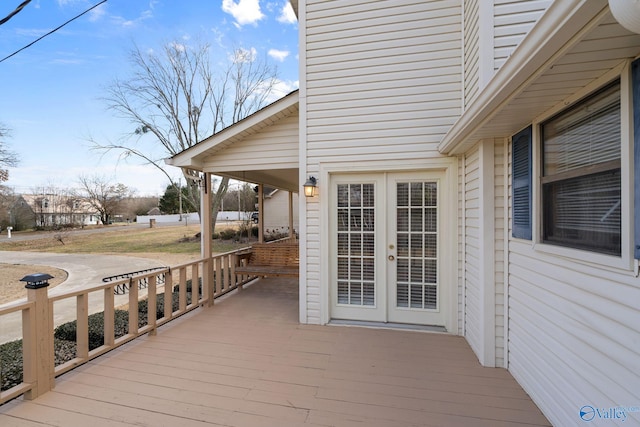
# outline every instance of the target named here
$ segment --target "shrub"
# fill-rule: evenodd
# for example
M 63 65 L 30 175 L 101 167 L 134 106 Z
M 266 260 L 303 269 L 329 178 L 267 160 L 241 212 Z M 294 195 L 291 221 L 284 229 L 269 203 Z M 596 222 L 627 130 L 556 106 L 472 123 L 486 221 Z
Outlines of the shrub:
M 235 239 L 237 235 L 237 231 L 233 229 L 229 228 L 225 228 L 227 229 L 222 229 L 219 233 L 220 239 L 225 240 L 230 240 Z
M 17 341 L 8 342 L 0 345 L 0 390 L 5 391 L 19 384 L 23 381 L 23 363 L 22 340 L 15 340 Z M 76 346 L 75 342 L 55 339 L 54 342 L 55 366 L 59 365 L 75 358 L 76 352 Z
M 23 358 L 22 351 L 22 340 L 15 340 L 17 341 L 8 342 L 0 345 L 0 390 L 4 391 L 21 383 L 22 381 Z
M 91 314 L 88 318 L 89 340 L 89 351 L 102 346 L 104 343 L 104 312 Z M 57 327 L 54 332 L 54 338 L 61 340 L 76 342 L 77 324 L 75 320 L 63 324 Z M 128 334 L 128 312 L 124 310 L 114 310 L 115 321 L 114 325 L 115 339 Z

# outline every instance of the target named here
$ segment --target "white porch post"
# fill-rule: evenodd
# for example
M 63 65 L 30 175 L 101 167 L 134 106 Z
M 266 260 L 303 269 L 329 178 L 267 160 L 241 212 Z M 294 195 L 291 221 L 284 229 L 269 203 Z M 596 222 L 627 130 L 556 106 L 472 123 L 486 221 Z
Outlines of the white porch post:
M 212 224 L 212 203 L 211 174 L 205 172 L 201 188 L 201 258 L 204 259 L 203 268 L 203 277 L 204 285 L 207 290 L 208 306 L 214 305 L 214 291 L 215 291 L 212 271 L 213 267 L 211 258 L 212 256 L 212 237 L 213 233 Z

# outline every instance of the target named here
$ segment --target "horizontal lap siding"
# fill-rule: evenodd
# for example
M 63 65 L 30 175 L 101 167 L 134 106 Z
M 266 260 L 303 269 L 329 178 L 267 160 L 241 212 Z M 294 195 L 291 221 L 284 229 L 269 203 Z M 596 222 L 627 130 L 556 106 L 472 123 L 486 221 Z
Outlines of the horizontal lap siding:
M 504 0 L 494 0 L 494 69 L 498 70 L 524 38 L 543 14 L 552 2 L 551 0 L 526 0 L 522 1 Z
M 270 169 L 298 168 L 299 136 L 298 114 L 293 114 L 260 131 L 258 134 L 250 136 L 239 142 L 234 143 L 230 148 L 222 150 L 207 162 L 208 167 L 214 167 L 216 171 L 236 170 L 240 167 L 245 168 L 247 164 L 251 164 L 254 170 Z
M 602 408 L 625 405 L 630 401 L 637 402 L 640 395 L 640 312 L 638 305 L 640 290 L 637 279 L 629 272 L 608 272 L 602 269 L 533 251 L 530 244 L 512 240 L 510 244 L 509 268 L 510 294 L 509 368 L 513 375 L 534 399 L 551 421 L 561 425 L 583 425 L 577 413 L 583 405 L 593 405 Z M 636 422 L 640 422 L 639 414 L 635 414 Z
M 606 268 L 534 250 L 531 241 L 510 238 L 508 262 L 509 300 L 508 369 L 554 425 L 581 426 L 586 424 L 579 417 L 579 409 L 585 405 L 603 408 L 622 406 L 638 406 L 640 395 L 640 287 L 631 271 Z M 640 425 L 640 413 L 633 413 L 633 418 L 620 425 Z M 511 209 L 507 225 L 511 237 Z M 509 207 L 513 206 L 509 187 Z
M 361 166 L 368 161 L 393 160 L 440 157 L 436 146 L 460 114 L 462 82 L 461 23 L 460 0 L 425 2 L 414 0 L 389 0 L 377 1 L 339 0 L 335 1 L 313 0 L 305 4 L 305 41 L 306 63 L 305 67 L 306 115 L 306 173 L 319 174 L 321 164 L 352 162 Z M 320 323 L 320 241 L 319 200 L 330 195 L 321 194 L 318 200 L 307 200 L 307 318 L 309 323 Z
M 460 8 L 455 1 L 433 2 L 398 1 L 361 2 L 332 1 L 307 3 L 307 147 L 309 164 L 334 158 L 344 161 L 346 155 L 356 161 L 362 160 L 363 155 L 372 160 L 383 158 L 415 158 L 417 151 L 422 156 L 437 156 L 437 145 L 460 113 L 460 74 L 461 70 L 460 49 Z
M 272 195 L 265 198 L 264 205 L 264 227 L 267 233 L 271 232 L 276 233 L 281 232 L 288 233 L 289 223 L 289 192 L 282 190 L 278 190 Z M 299 203 L 298 194 L 294 193 L 292 198 L 293 208 L 293 218 L 294 230 L 297 234 L 299 230 L 299 219 L 297 207 Z
M 481 300 L 480 262 L 480 246 L 479 201 L 479 188 L 480 182 L 479 171 L 479 152 L 478 145 L 466 154 L 464 175 L 465 183 L 465 210 L 464 214 L 465 228 L 465 278 L 464 289 L 465 295 L 464 299 L 465 303 L 465 337 L 476 354 L 480 353 L 482 346 L 480 328 L 482 328 L 481 310 L 479 305 Z
M 464 101 L 465 107 L 470 105 L 479 92 L 479 5 L 478 0 L 466 0 L 464 8 Z

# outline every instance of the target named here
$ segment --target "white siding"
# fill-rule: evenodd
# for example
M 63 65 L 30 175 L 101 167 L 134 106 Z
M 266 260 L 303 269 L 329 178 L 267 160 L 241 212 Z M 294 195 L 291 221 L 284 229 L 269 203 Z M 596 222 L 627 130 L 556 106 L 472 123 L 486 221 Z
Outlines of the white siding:
M 458 276 L 457 280 L 458 286 L 457 292 L 458 310 L 458 330 L 461 335 L 464 335 L 464 324 L 465 316 L 464 312 L 465 308 L 464 293 L 465 269 L 465 223 L 464 223 L 466 204 L 465 197 L 466 193 L 465 170 L 466 172 L 465 158 L 459 158 L 458 161 Z
M 494 0 L 494 69 L 497 71 L 507 59 L 543 14 L 552 2 L 552 0 L 523 0 L 519 1 L 509 0 Z
M 437 152 L 437 143 L 460 114 L 461 48 L 460 36 L 461 26 L 460 8 L 455 1 L 417 3 L 408 0 L 375 2 L 333 1 L 316 1 L 307 3 L 307 146 L 309 163 L 349 157 L 357 160 L 387 158 L 414 158 L 416 153 Z
M 246 169 L 249 160 L 253 170 L 298 168 L 299 135 L 298 114 L 293 114 L 283 119 L 253 135 L 248 136 L 242 140 L 236 142 L 228 148 L 217 152 L 214 157 L 207 159 L 207 167 L 219 172 L 238 170 L 239 167 Z
M 288 232 L 289 220 L 289 192 L 282 190 L 278 190 L 272 195 L 264 198 L 264 227 L 267 232 Z M 299 230 L 298 210 L 297 208 L 299 203 L 298 194 L 293 194 L 293 221 L 294 229 L 297 233 Z
M 575 425 L 583 425 L 576 415 L 582 405 L 594 405 L 600 408 L 624 405 L 631 399 L 636 403 L 640 396 L 640 313 L 638 306 L 640 291 L 637 279 L 629 272 L 614 272 L 533 251 L 530 244 L 512 240 L 510 244 L 509 268 L 510 294 L 509 368 L 516 379 L 535 400 L 549 419 L 561 425 L 567 425 L 566 420 L 576 420 Z
M 465 0 L 464 5 L 464 103 L 465 107 L 470 105 L 479 92 L 479 52 L 480 48 L 479 35 L 479 5 L 478 0 Z
M 306 100 L 305 123 L 301 123 L 306 143 L 306 173 L 318 176 L 323 165 L 350 162 L 361 167 L 369 162 L 414 160 L 441 157 L 436 146 L 461 113 L 462 72 L 461 11 L 460 1 L 418 2 L 411 0 L 387 0 L 372 2 L 365 0 L 310 0 L 304 6 L 304 28 L 302 45 L 305 50 L 306 73 L 302 80 L 301 94 Z M 320 244 L 320 203 L 328 201 L 329 194 L 324 194 L 321 187 L 319 199 L 307 201 L 306 230 L 307 258 L 307 322 L 322 323 L 320 304 L 321 275 Z
M 508 367 L 511 373 L 554 425 L 571 426 L 586 425 L 577 415 L 583 405 L 605 408 L 624 406 L 639 406 L 640 396 L 640 301 L 639 279 L 630 271 L 603 267 L 534 250 L 532 242 L 510 237 L 508 263 L 509 297 Z M 636 412 L 624 423 L 609 422 L 612 425 L 640 425 L 640 413 Z M 509 188 L 509 219 L 507 225 L 511 237 L 511 188 Z
M 477 145 L 467 153 L 465 161 L 466 167 L 464 172 L 465 188 L 465 211 L 464 215 L 465 227 L 465 252 L 464 256 L 465 262 L 465 281 L 464 285 L 465 317 L 465 337 L 476 354 L 481 353 L 482 343 L 482 335 L 480 330 L 482 326 L 481 311 L 480 305 L 481 299 L 480 266 L 480 236 L 481 232 L 479 223 L 480 213 L 479 205 L 480 181 L 479 147 Z
M 505 206 L 504 194 L 505 180 L 505 163 L 504 142 L 500 140 L 496 140 L 494 147 L 494 183 L 495 204 L 494 208 L 495 234 L 495 265 L 494 269 L 495 273 L 495 342 L 496 366 L 501 367 L 505 366 L 504 359 L 504 328 L 505 324 L 504 319 L 504 262 L 505 258 L 504 243 L 504 226 L 505 216 L 504 212 Z

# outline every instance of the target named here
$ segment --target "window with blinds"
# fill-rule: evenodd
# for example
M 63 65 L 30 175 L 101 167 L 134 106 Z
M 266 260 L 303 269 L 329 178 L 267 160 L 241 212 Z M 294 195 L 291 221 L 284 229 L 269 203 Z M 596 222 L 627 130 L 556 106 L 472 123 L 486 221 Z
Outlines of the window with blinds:
M 375 306 L 375 203 L 374 184 L 340 184 L 337 188 L 337 277 L 338 281 L 337 292 L 337 303 L 346 305 L 369 306 Z
M 609 254 L 621 255 L 621 177 L 620 170 L 621 134 L 620 83 L 617 81 L 542 124 L 542 158 L 543 242 Z
M 531 203 L 532 199 L 531 189 L 532 173 L 532 127 L 529 126 L 512 137 L 512 207 L 512 233 L 513 237 L 531 240 L 532 238 Z
M 437 244 L 438 190 L 436 182 L 403 182 L 397 184 L 396 214 L 397 218 L 397 282 L 396 303 L 398 308 L 425 309 L 437 309 L 438 299 L 438 251 Z

